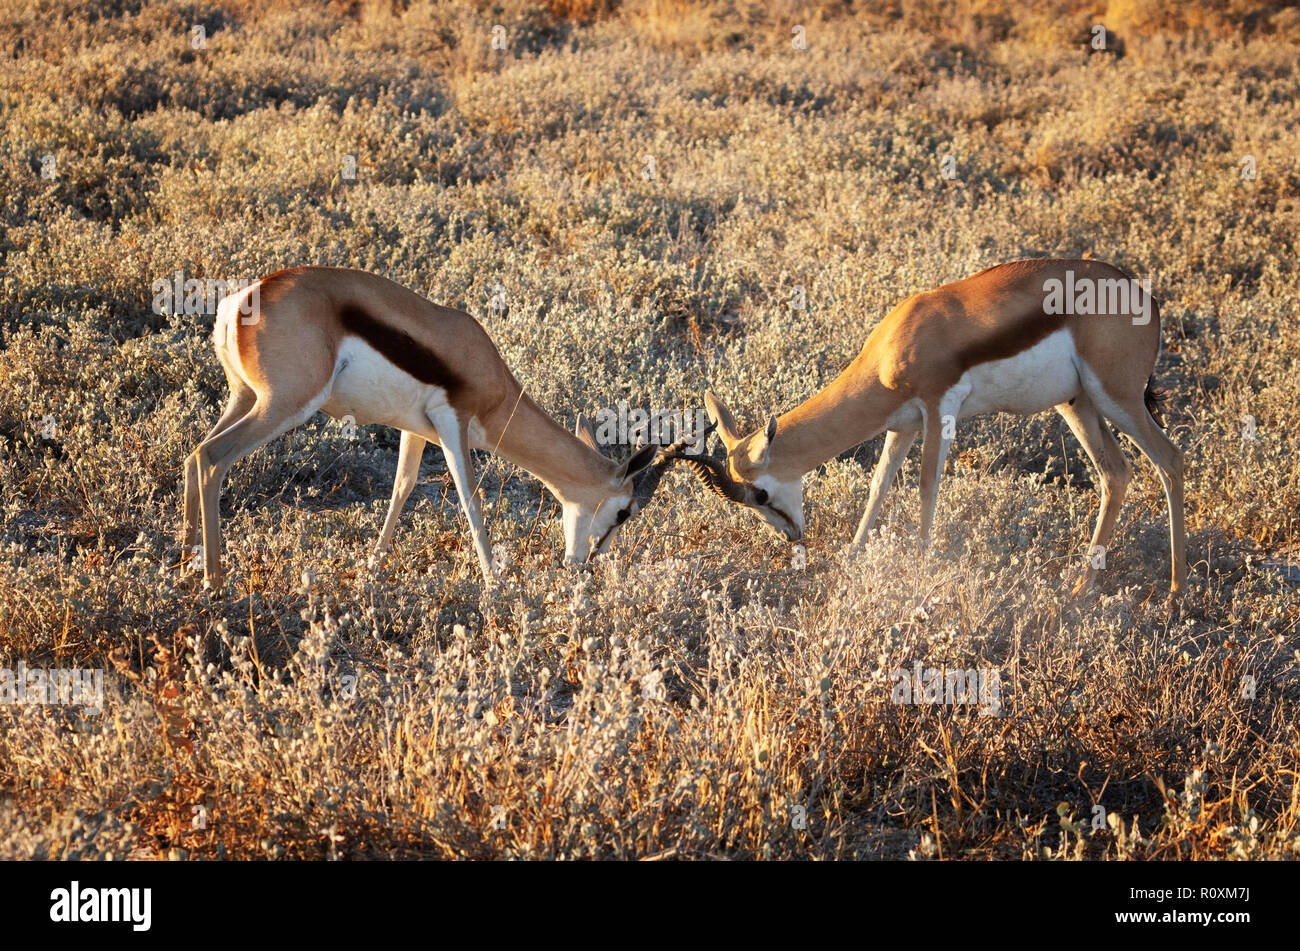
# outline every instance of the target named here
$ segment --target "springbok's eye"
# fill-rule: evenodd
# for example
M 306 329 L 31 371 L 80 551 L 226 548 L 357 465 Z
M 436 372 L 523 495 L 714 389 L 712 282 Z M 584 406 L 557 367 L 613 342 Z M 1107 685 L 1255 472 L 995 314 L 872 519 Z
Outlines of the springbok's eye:
M 769 501 L 769 495 L 765 490 L 757 489 L 755 495 L 756 504 L 763 505 Z
M 617 523 L 621 524 L 629 518 L 630 514 L 630 510 L 627 508 L 622 508 L 617 514 Z

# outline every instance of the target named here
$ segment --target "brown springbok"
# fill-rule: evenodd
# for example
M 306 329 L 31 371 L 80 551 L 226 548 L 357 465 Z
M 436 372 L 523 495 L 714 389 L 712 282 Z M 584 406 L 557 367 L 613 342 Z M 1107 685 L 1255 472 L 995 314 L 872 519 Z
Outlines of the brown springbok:
M 1115 267 L 1095 260 L 1037 259 L 1004 264 L 904 300 L 874 328 L 855 360 L 824 389 L 759 430 L 745 436 L 723 402 L 710 391 L 704 401 L 726 448 L 726 457 L 683 457 L 707 486 L 732 501 L 748 506 L 791 540 L 800 538 L 804 529 L 801 476 L 882 431 L 889 431 L 872 478 L 868 502 L 854 538 L 855 548 L 865 541 L 881 509 L 883 498 L 919 431 L 924 433 L 920 478 L 922 545 L 928 542 L 943 465 L 959 418 L 990 412 L 1030 414 L 1053 408 L 1064 418 L 1099 472 L 1101 504 L 1085 573 L 1074 593 L 1094 583 L 1131 477 L 1131 468 L 1108 424 L 1130 438 L 1157 468 L 1168 501 L 1173 597 L 1178 598 L 1186 583 L 1182 453 L 1152 417 L 1159 403 L 1150 381 L 1160 344 L 1159 310 L 1146 287 Z
M 279 271 L 220 301 L 213 341 L 231 391 L 219 422 L 186 461 L 182 546 L 195 553 L 201 517 L 205 586 L 221 586 L 219 503 L 222 480 L 234 462 L 320 412 L 361 425 L 377 423 L 401 429 L 398 465 L 390 506 L 374 552 L 377 559 L 387 548 L 400 512 L 416 483 L 423 449 L 430 440 L 441 445 L 465 513 L 484 579 L 494 577 L 489 540 L 479 512 L 471 448 L 491 450 L 538 477 L 562 504 L 566 562 L 575 563 L 606 551 L 621 524 L 647 503 L 668 462 L 656 461 L 657 447 L 646 445 L 620 464 L 601 455 L 588 423 L 580 415 L 576 435 L 559 425 L 524 392 L 482 326 L 468 314 L 439 306 L 386 278 L 351 269 L 303 267 Z

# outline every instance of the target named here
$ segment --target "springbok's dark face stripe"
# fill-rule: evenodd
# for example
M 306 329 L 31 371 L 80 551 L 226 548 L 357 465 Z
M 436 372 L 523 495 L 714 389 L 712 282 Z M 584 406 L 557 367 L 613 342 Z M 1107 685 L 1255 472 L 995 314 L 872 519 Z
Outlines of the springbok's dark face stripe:
M 754 483 L 741 479 L 735 481 L 745 489 L 750 499 L 748 503 L 739 503 L 754 508 L 769 511 L 787 524 L 796 536 L 803 534 L 788 514 L 771 503 L 770 495 L 757 487 Z M 760 503 L 757 499 L 760 492 L 767 496 L 766 500 Z
M 603 547 L 610 536 L 619 526 L 620 523 L 616 523 L 609 528 L 601 537 L 591 549 L 588 556 L 588 560 L 594 559 L 602 551 Z
M 447 363 L 425 345 L 417 341 L 405 332 L 383 322 L 358 305 L 349 303 L 339 307 L 339 317 L 344 331 L 361 339 L 406 373 L 423 383 L 442 388 L 452 401 L 465 385 L 465 381 L 449 367 Z
M 776 515 L 785 522 L 796 536 L 802 534 L 792 519 L 783 511 L 769 504 L 762 506 Z
M 621 526 L 639 511 L 639 506 L 636 502 L 632 502 L 627 509 L 622 510 L 628 512 L 627 518 L 617 518 L 615 522 L 606 531 L 596 543 L 591 550 L 588 556 L 589 560 L 596 557 L 612 534 Z

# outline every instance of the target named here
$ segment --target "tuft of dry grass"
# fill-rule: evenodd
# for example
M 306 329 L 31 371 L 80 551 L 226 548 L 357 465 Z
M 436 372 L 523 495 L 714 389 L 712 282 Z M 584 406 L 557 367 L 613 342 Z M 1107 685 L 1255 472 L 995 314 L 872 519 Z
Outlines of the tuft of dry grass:
M 471 858 L 1293 858 L 1300 843 L 1296 728 L 1300 681 L 1296 560 L 1300 552 L 1296 300 L 1300 173 L 1295 21 L 1280 4 L 1051 3 L 1025 15 L 998 0 L 851 5 L 649 1 L 524 3 L 108 3 L 9 1 L 0 29 L 0 641 L 0 665 L 105 668 L 104 708 L 0 704 L 0 858 Z M 488 526 L 507 563 L 500 585 L 483 592 L 442 457 L 431 451 L 386 564 L 365 566 L 391 489 L 397 434 L 317 419 L 239 464 L 226 481 L 224 518 L 233 595 L 218 601 L 178 580 L 179 466 L 217 416 L 226 387 L 210 346 L 213 313 L 158 314 L 152 282 L 174 276 L 250 280 L 288 264 L 338 264 L 374 270 L 480 318 L 533 396 L 560 419 L 614 405 L 693 409 L 711 384 L 750 422 L 804 400 L 852 359 L 876 321 L 902 297 L 1004 260 L 1042 253 L 1104 257 L 1152 281 L 1166 326 L 1156 377 L 1172 392 L 1171 431 L 1186 453 L 1191 585 L 1181 617 L 1162 607 L 1168 558 L 1159 481 L 1140 459 L 1098 595 L 1067 601 L 1097 505 L 1086 460 L 1055 416 L 982 418 L 960 426 L 930 552 L 916 551 L 916 460 L 905 467 L 876 538 L 855 558 L 842 551 L 860 516 L 879 439 L 828 463 L 805 482 L 810 534 L 796 549 L 674 473 L 608 556 L 584 572 L 561 569 L 556 506 L 533 479 L 496 459 L 481 459 Z M 974 703 L 895 703 L 898 674 L 916 669 L 998 672 L 997 715 Z M 1088 46 L 1096 21 L 1118 41 L 1102 52 Z

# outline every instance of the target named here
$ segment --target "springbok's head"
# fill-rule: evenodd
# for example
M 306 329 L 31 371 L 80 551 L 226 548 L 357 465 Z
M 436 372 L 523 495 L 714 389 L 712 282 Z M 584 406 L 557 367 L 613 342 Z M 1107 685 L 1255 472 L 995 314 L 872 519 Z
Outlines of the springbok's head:
M 726 457 L 702 454 L 695 457 L 676 452 L 672 457 L 686 462 L 705 485 L 723 498 L 750 508 L 770 526 L 792 542 L 802 537 L 805 525 L 802 502 L 801 476 L 779 479 L 770 470 L 771 448 L 778 429 L 776 417 L 770 418 L 765 428 L 743 436 L 730 411 L 712 391 L 706 394 L 705 403 L 708 414 L 725 447 Z
M 566 551 L 564 561 L 573 564 L 592 559 L 607 551 L 622 525 L 647 506 L 666 470 L 687 444 L 684 438 L 664 449 L 651 445 L 640 447 L 621 463 L 610 461 L 608 477 L 592 490 L 563 502 L 563 522 Z M 580 413 L 575 429 L 576 437 L 594 451 L 602 454 L 588 420 Z

